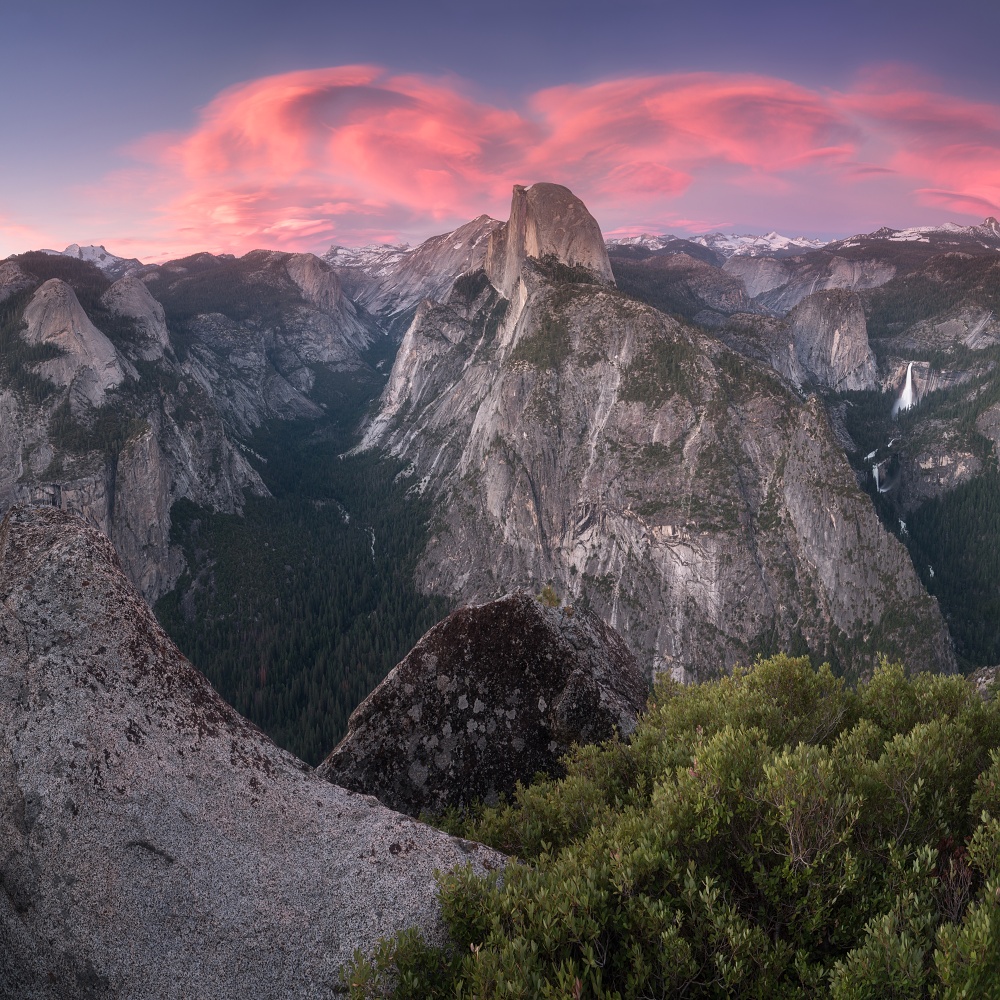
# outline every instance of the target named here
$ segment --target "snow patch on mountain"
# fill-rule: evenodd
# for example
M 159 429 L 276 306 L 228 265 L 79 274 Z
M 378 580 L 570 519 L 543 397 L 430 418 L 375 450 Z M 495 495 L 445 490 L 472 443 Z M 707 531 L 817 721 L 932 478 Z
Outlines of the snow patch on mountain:
M 995 217 L 987 217 L 982 224 L 971 226 L 963 226 L 953 223 L 946 223 L 935 226 L 919 226 L 902 229 L 895 229 L 885 226 L 868 234 L 858 234 L 835 244 L 837 248 L 861 247 L 864 243 L 875 240 L 904 243 L 933 243 L 951 240 L 971 240 L 988 249 L 1000 249 L 1000 225 Z
M 375 277 L 381 277 L 390 273 L 413 249 L 408 243 L 392 244 L 383 243 L 381 244 L 371 244 L 361 247 L 349 247 L 334 245 L 323 255 L 324 259 L 335 266 L 357 268 Z
M 735 256 L 763 256 L 803 252 L 822 248 L 828 241 L 803 237 L 789 237 L 773 232 L 764 235 L 742 234 L 726 234 L 718 232 L 698 236 L 678 237 L 672 234 L 654 235 L 646 233 L 636 236 L 614 238 L 606 241 L 607 246 L 640 247 L 653 251 L 659 250 L 680 239 L 711 249 L 724 258 Z

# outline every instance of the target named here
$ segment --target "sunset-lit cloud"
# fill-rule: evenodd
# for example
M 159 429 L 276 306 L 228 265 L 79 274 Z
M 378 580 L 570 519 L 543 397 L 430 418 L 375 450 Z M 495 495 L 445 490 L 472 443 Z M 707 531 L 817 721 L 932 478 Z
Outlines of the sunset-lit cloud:
M 23 249 L 44 247 L 51 234 L 40 228 L 20 222 L 0 208 L 0 246 L 7 245 Z
M 485 212 L 505 218 L 512 184 L 548 180 L 566 184 L 584 199 L 606 231 L 692 231 L 715 223 L 843 234 L 886 223 L 906 224 L 956 216 L 980 217 L 1000 211 L 1000 106 L 963 100 L 895 71 L 869 74 L 848 91 L 812 89 L 778 78 L 750 74 L 703 73 L 634 77 L 544 89 L 511 106 L 481 98 L 463 80 L 397 74 L 372 66 L 342 66 L 266 77 L 228 88 L 202 109 L 190 131 L 145 136 L 128 147 L 129 164 L 86 192 L 91 232 L 106 215 L 101 241 L 116 251 L 155 260 L 197 249 L 244 251 L 257 247 L 319 250 L 331 244 L 422 238 Z

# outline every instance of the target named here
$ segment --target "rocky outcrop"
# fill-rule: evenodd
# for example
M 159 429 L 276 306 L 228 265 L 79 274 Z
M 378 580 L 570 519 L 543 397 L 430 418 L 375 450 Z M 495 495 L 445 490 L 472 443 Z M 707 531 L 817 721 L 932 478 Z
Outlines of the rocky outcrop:
M 29 288 L 36 283 L 30 276 L 25 274 L 15 262 L 7 260 L 0 263 L 0 303 L 21 291 Z
M 869 344 L 864 310 L 859 296 L 855 292 L 840 290 L 815 292 L 804 299 L 791 311 L 788 318 L 796 359 L 812 382 L 836 391 L 869 390 L 877 388 L 878 375 L 875 356 Z
M 777 259 L 762 257 L 733 256 L 728 259 L 723 268 L 726 273 L 743 280 L 749 295 L 760 305 L 782 316 L 808 296 L 816 292 L 830 289 L 845 289 L 857 291 L 879 287 L 894 278 L 898 270 L 892 262 L 879 259 L 849 259 L 822 250 L 796 257 Z
M 992 666 L 980 667 L 968 675 L 969 680 L 976 686 L 978 692 L 984 700 L 991 700 L 996 698 L 1000 692 L 1000 666 Z
M 461 274 L 479 269 L 484 265 L 489 237 L 502 223 L 483 214 L 451 232 L 432 237 L 414 248 L 388 246 L 352 255 L 350 264 L 344 267 L 342 248 L 332 248 L 327 257 L 335 266 L 356 301 L 375 316 L 397 340 L 402 337 L 418 304 L 425 299 L 444 300 Z
M 332 267 L 313 254 L 293 254 L 285 262 L 286 270 L 305 301 L 328 319 L 323 332 L 327 334 L 327 343 L 315 342 L 315 338 L 296 337 L 296 345 L 305 349 L 302 356 L 308 361 L 340 362 L 341 356 L 329 357 L 331 347 L 346 344 L 358 351 L 364 350 L 372 341 L 372 332 L 358 317 L 354 305 L 345 295 L 336 272 Z
M 356 376 L 378 379 L 360 356 L 378 334 L 344 295 L 334 269 L 314 256 L 259 251 L 238 259 L 204 254 L 112 280 L 86 259 L 69 259 L 63 254 L 28 254 L 6 263 L 0 271 L 0 297 L 8 287 L 24 302 L 25 340 L 50 346 L 43 362 L 6 359 L 14 379 L 0 378 L 0 513 L 17 503 L 48 504 L 77 513 L 111 537 L 132 580 L 152 602 L 174 586 L 183 569 L 181 553 L 170 541 L 170 506 L 181 497 L 229 514 L 242 510 L 245 496 L 268 494 L 239 441 L 269 418 L 318 418 L 324 410 L 310 397 L 319 368 L 346 380 Z M 40 373 L 52 383 L 49 391 L 25 391 Z
M 514 185 L 509 221 L 491 233 L 485 259 L 485 270 L 493 285 L 509 300 L 526 259 L 544 260 L 548 256 L 567 266 L 584 268 L 603 284 L 614 285 L 614 279 L 600 227 L 581 200 L 564 186 L 548 183 L 537 183 L 529 187 Z
M 415 815 L 468 805 L 477 800 L 495 804 L 499 796 L 512 794 L 518 781 L 528 784 L 538 772 L 558 773 L 560 757 L 574 744 L 587 744 L 634 731 L 637 714 L 645 707 L 648 686 L 626 644 L 595 613 L 567 608 L 547 608 L 521 592 L 481 606 L 461 608 L 430 630 L 351 716 L 348 734 L 317 770 L 331 781 L 375 796 L 390 807 Z
M 130 273 L 112 284 L 102 296 L 102 303 L 109 312 L 133 321 L 136 336 L 135 356 L 145 361 L 153 361 L 162 357 L 169 344 L 169 338 L 163 306 L 150 294 L 144 282 Z
M 381 448 L 410 464 L 415 488 L 431 492 L 439 515 L 417 574 L 422 588 L 476 604 L 518 587 L 534 592 L 548 582 L 574 606 L 587 602 L 623 635 L 647 671 L 706 679 L 763 652 L 805 642 L 819 655 L 836 656 L 844 669 L 864 674 L 880 651 L 905 657 L 912 667 L 955 668 L 941 611 L 922 588 L 905 548 L 883 528 L 857 481 L 819 403 L 804 399 L 766 367 L 728 349 L 716 338 L 601 284 L 557 280 L 527 259 L 517 282 L 517 303 L 506 303 L 492 286 L 464 280 L 446 304 L 424 303 L 405 337 L 378 412 L 368 426 L 362 446 Z
M 916 323 L 900 334 L 886 340 L 886 347 L 895 354 L 905 355 L 909 353 L 950 352 L 960 347 L 978 351 L 1000 344 L 1000 322 L 993 312 L 976 304 L 963 304 L 957 308 Z
M 32 345 L 47 344 L 60 352 L 58 356 L 40 363 L 35 367 L 39 374 L 60 386 L 72 388 L 71 399 L 86 401 L 90 406 L 97 407 L 103 403 L 107 392 L 122 383 L 126 377 L 126 366 L 109 339 L 92 324 L 70 285 L 54 277 L 40 286 L 24 310 L 25 329 L 22 335 L 25 341 Z
M 433 937 L 439 924 L 433 871 L 472 861 L 479 871 L 502 860 L 484 848 L 453 839 L 319 778 L 231 710 L 170 642 L 125 576 L 108 539 L 61 511 L 16 509 L 0 525 L 0 994 L 22 1000 L 196 997 L 229 998 L 327 997 L 337 990 L 338 968 L 359 947 L 370 950 L 381 936 L 415 925 Z

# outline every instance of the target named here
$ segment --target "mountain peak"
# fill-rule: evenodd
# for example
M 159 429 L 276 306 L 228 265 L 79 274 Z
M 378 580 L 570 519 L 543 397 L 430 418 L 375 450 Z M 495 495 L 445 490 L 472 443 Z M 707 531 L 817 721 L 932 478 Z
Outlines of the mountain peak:
M 540 182 L 528 187 L 516 184 L 513 189 L 510 219 L 491 234 L 486 257 L 486 271 L 494 285 L 508 298 L 517 282 L 524 261 L 529 257 L 537 259 L 553 256 L 564 265 L 588 268 L 602 283 L 615 284 L 600 227 L 581 200 L 565 187 L 554 183 Z

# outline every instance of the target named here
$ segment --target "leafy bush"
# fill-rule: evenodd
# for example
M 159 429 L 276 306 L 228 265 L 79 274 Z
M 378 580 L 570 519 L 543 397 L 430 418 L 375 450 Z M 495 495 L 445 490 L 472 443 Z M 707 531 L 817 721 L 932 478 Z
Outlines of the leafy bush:
M 566 777 L 519 788 L 514 801 L 449 819 L 450 830 L 492 845 L 515 857 L 503 872 L 479 878 L 470 868 L 439 876 L 441 907 L 450 943 L 433 948 L 412 931 L 385 943 L 371 959 L 358 954 L 344 978 L 352 998 L 551 998 L 742 997 L 772 998 L 997 997 L 1000 989 L 1000 711 L 963 678 L 907 674 L 884 660 L 869 682 L 853 690 L 824 667 L 781 655 L 719 681 L 686 687 L 661 680 L 632 740 L 576 749 L 566 760 Z

